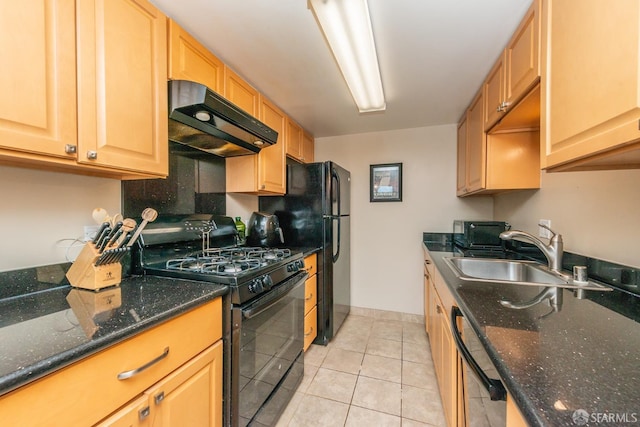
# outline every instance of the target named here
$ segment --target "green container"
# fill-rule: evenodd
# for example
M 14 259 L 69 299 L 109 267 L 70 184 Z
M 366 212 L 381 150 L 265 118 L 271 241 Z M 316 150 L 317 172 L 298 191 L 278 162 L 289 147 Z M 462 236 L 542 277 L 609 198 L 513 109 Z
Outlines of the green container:
M 244 223 L 242 222 L 241 217 L 235 217 L 235 225 L 238 232 L 238 243 L 243 245 L 246 241 L 246 227 Z

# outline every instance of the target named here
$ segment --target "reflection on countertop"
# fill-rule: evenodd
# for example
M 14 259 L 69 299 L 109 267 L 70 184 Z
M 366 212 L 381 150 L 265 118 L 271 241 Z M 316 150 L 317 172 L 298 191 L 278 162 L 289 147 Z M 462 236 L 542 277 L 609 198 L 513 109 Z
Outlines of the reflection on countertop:
M 120 285 L 97 291 L 82 290 L 70 287 L 64 275 L 69 263 L 0 273 L 0 340 L 3 350 L 0 356 L 0 395 L 125 339 L 220 296 L 227 294 L 228 288 L 222 285 L 148 276 L 134 276 L 123 279 Z

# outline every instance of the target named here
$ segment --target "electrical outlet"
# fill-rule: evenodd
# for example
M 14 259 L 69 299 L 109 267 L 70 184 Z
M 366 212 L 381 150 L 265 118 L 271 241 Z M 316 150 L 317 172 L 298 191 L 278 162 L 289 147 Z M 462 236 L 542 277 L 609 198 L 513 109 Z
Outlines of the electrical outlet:
M 83 242 L 87 242 L 93 239 L 95 236 L 100 226 L 98 225 L 85 225 L 84 227 Z
M 551 232 L 543 227 L 539 227 L 539 237 L 543 238 L 547 238 L 550 239 L 551 237 Z M 545 219 L 541 219 L 540 218 L 539 223 L 548 227 L 551 228 L 551 220 Z

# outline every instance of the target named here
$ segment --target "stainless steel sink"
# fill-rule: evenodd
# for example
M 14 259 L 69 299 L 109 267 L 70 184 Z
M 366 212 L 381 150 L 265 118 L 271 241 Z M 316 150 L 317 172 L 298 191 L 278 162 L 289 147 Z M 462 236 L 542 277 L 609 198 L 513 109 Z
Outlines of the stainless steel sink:
M 568 276 L 561 275 L 551 271 L 546 266 L 530 261 L 476 258 L 451 257 L 443 259 L 460 280 L 490 283 L 496 283 L 538 286 L 549 286 L 576 289 L 593 290 L 611 290 L 610 288 L 591 282 L 587 284 L 577 284 Z

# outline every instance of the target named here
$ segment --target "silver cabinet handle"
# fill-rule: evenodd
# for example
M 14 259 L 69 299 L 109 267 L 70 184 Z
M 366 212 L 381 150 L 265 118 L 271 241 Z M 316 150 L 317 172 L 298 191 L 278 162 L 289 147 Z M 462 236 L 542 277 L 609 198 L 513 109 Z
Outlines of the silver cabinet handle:
M 152 360 L 145 364 L 135 369 L 119 373 L 117 376 L 118 380 L 124 380 L 132 377 L 142 372 L 160 361 L 168 356 L 169 352 L 169 347 L 166 347 L 161 355 Z
M 90 149 L 87 153 L 87 159 L 92 160 L 96 160 L 98 156 L 98 155 L 97 151 L 91 150 Z
M 64 150 L 66 154 L 75 154 L 77 151 L 77 146 L 72 144 L 66 144 Z

